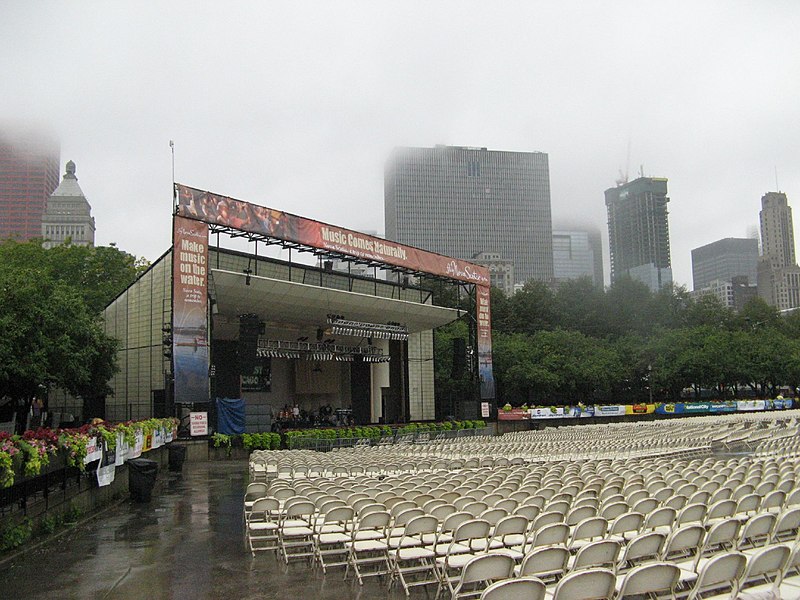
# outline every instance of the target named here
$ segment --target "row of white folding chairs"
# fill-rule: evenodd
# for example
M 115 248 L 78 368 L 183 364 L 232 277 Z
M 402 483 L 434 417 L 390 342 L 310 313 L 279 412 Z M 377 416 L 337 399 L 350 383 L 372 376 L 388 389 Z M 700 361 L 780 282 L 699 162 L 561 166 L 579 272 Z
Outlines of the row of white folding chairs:
M 600 492 L 599 497 L 602 500 L 612 500 L 614 495 L 620 495 L 619 492 L 627 494 L 626 500 L 638 500 L 638 496 L 647 496 L 642 483 L 634 482 L 627 488 L 622 488 L 618 485 L 610 485 L 607 489 Z M 551 497 L 558 491 L 558 482 L 536 479 L 528 482 L 528 487 L 531 492 L 535 491 L 533 487 L 534 485 L 543 487 L 540 491 L 542 495 Z M 373 482 L 377 493 L 384 488 L 396 485 L 403 485 L 403 478 L 396 478 L 377 483 Z M 733 490 L 730 496 L 738 499 L 746 493 L 754 490 L 752 485 L 745 484 Z M 413 486 L 417 484 L 424 485 L 430 481 L 447 481 L 447 476 L 441 477 L 434 476 L 432 479 L 422 480 L 410 478 L 407 481 L 409 485 Z M 515 479 L 512 481 L 510 477 L 506 487 L 510 487 L 512 492 L 516 489 L 522 489 L 525 485 L 525 480 Z M 462 484 L 467 481 L 467 476 L 462 473 L 460 476 L 454 476 L 452 481 Z M 564 489 L 572 488 L 570 492 L 574 493 L 581 489 L 580 485 L 566 485 Z M 692 484 L 686 484 L 677 491 L 686 491 L 687 485 L 690 492 L 697 488 Z M 659 494 L 651 488 L 649 492 L 653 494 L 658 494 L 659 498 L 665 500 L 671 496 L 664 494 Z M 370 482 L 360 482 L 353 480 L 351 485 L 364 485 L 368 488 Z M 787 480 L 783 482 L 785 490 L 788 490 L 792 480 Z M 479 478 L 474 480 L 477 486 L 486 479 Z M 452 491 L 458 485 L 454 484 L 449 484 L 449 489 L 445 491 Z M 312 486 L 319 482 L 315 480 L 309 480 L 308 484 Z M 504 482 L 493 475 L 495 481 L 499 484 Z M 319 483 L 327 485 L 327 480 L 321 479 Z M 662 487 L 661 492 L 669 492 L 670 490 Z M 712 494 L 710 498 L 717 500 L 724 497 L 716 498 Z M 571 483 L 572 480 L 562 481 L 562 483 Z M 706 494 L 705 500 L 709 499 L 709 495 Z M 720 490 L 725 493 L 725 487 Z M 681 496 L 678 492 L 676 495 Z M 687 500 L 691 500 L 690 496 Z M 611 493 L 604 493 L 607 491 Z
M 543 581 L 535 577 L 508 578 L 496 581 L 482 591 L 481 600 L 583 600 L 588 597 L 600 600 L 613 600 L 636 595 L 696 599 L 713 592 L 715 598 L 739 598 L 741 593 L 751 597 L 797 598 L 800 588 L 788 575 L 797 571 L 798 548 L 783 547 L 764 548 L 750 556 L 735 551 L 717 554 L 700 568 L 692 584 L 682 583 L 681 577 L 683 572 L 679 565 L 662 561 L 637 566 L 622 577 L 603 567 L 573 571 L 548 588 Z M 480 577 L 495 576 L 503 571 L 477 560 L 466 567 L 461 579 L 476 580 Z M 481 571 L 470 577 L 468 572 Z M 462 597 L 459 593 L 454 598 Z
M 695 533 L 695 543 L 701 538 L 696 534 L 706 531 L 698 525 L 693 526 L 684 526 L 681 531 L 681 535 L 690 534 Z M 349 558 L 350 562 L 353 562 L 353 569 L 357 574 L 360 580 L 362 576 L 359 572 L 359 560 L 358 556 Z M 684 541 L 682 546 L 678 545 L 678 549 L 685 550 L 686 544 Z M 550 526 L 550 530 L 558 528 Z M 732 521 L 734 524 L 738 524 L 738 522 Z M 796 532 L 792 532 L 792 535 L 796 535 Z M 677 539 L 678 536 L 672 536 Z M 719 525 L 717 528 L 720 529 Z M 311 555 L 310 552 L 309 550 L 309 555 Z M 563 526 L 561 529 L 563 530 Z
M 533 576 L 550 581 L 553 589 L 557 589 L 562 579 L 569 579 L 569 573 L 589 568 L 603 567 L 614 576 L 614 584 L 609 590 L 609 595 L 594 596 L 584 587 L 577 587 L 578 595 L 568 597 L 575 598 L 624 596 L 623 588 L 634 594 L 630 586 L 624 586 L 629 574 L 641 570 L 643 565 L 655 561 L 669 561 L 678 568 L 673 570 L 673 593 L 679 586 L 690 596 L 725 582 L 736 592 L 746 582 L 771 573 L 778 585 L 788 564 L 796 568 L 797 560 L 789 561 L 790 549 L 796 542 L 797 532 L 789 543 L 758 546 L 742 552 L 728 550 L 735 540 L 728 525 L 738 526 L 738 521 L 720 523 L 707 532 L 699 525 L 685 526 L 670 533 L 646 533 L 633 539 L 624 548 L 617 539 L 605 539 L 591 542 L 581 547 L 576 554 L 563 545 L 545 545 L 532 548 L 524 557 L 520 566 L 516 567 L 517 575 L 525 578 Z M 489 577 L 468 576 L 469 566 L 476 557 L 461 553 L 456 565 L 465 564 L 461 577 L 451 579 L 450 589 L 456 598 L 466 582 L 486 581 Z M 731 560 L 719 557 L 737 555 L 738 567 L 722 578 L 719 573 L 726 570 L 718 563 Z M 659 591 L 663 588 L 653 587 L 650 591 Z M 512 564 L 515 556 L 509 554 Z M 646 591 L 642 587 L 637 594 Z
M 553 544 L 559 534 L 566 545 L 568 532 L 571 546 L 578 541 L 603 536 L 607 533 L 627 539 L 645 531 L 667 530 L 685 525 L 698 524 L 708 528 L 723 520 L 746 522 L 759 508 L 753 504 L 750 510 L 735 511 L 739 507 L 732 502 L 723 501 L 706 510 L 706 506 L 701 504 L 689 505 L 680 511 L 667 507 L 658 508 L 647 514 L 632 511 L 620 514 L 613 520 L 597 515 L 594 506 L 581 506 L 569 511 L 542 510 L 536 505 L 517 502 L 513 499 L 503 499 L 498 495 L 489 502 L 479 501 L 469 497 L 458 498 L 452 504 L 425 494 L 407 499 L 386 490 L 384 497 L 372 498 L 363 493 L 345 493 L 338 496 L 320 493 L 300 498 L 312 501 L 321 513 L 327 507 L 349 504 L 359 511 L 366 507 L 390 510 L 393 515 L 412 508 L 434 514 L 443 521 L 452 514 L 460 511 L 475 517 L 485 517 L 492 525 L 510 513 L 523 515 L 530 524 L 530 541 L 540 540 L 543 536 Z M 800 523 L 800 507 L 796 506 L 782 511 L 776 506 L 774 511 L 758 514 L 758 527 L 746 526 L 747 539 L 753 538 L 770 523 L 769 534 L 772 535 L 772 527 L 777 532 L 795 531 Z M 297 499 L 295 492 L 287 489 L 285 495 L 275 494 L 281 506 Z M 546 535 L 543 531 L 548 527 L 562 524 L 561 528 L 551 527 Z M 544 508 L 556 508 L 551 505 Z

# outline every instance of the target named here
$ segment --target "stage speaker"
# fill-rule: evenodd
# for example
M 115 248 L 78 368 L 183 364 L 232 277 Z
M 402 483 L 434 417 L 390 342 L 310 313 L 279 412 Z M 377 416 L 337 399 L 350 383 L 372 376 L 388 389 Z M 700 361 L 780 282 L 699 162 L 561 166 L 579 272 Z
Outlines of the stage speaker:
M 451 377 L 454 379 L 458 379 L 462 377 L 466 368 L 467 355 L 466 350 L 466 341 L 462 338 L 453 338 L 453 347 L 452 368 Z
M 262 325 L 257 314 L 247 314 L 240 316 L 238 345 L 237 350 L 240 374 L 251 374 L 256 364 L 256 357 L 259 335 L 261 331 Z

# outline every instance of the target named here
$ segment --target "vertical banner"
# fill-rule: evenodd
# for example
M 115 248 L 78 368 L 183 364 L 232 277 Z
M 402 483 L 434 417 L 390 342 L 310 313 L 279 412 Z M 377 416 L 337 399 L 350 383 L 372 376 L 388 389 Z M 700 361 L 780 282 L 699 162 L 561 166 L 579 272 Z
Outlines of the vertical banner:
M 207 298 L 208 252 L 208 226 L 204 223 L 176 216 L 174 220 L 173 247 L 173 327 L 174 401 L 178 403 L 207 402 L 209 398 L 209 383 L 208 374 L 209 364 Z
M 476 285 L 477 299 L 477 328 L 480 389 L 481 400 L 495 399 L 495 385 L 493 376 L 492 359 L 491 325 L 490 302 L 490 286 Z

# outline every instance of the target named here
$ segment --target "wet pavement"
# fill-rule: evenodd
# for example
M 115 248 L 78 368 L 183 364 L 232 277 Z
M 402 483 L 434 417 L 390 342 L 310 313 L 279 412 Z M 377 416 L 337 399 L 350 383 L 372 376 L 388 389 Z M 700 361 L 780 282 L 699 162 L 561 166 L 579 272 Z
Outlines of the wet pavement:
M 388 595 L 382 581 L 373 578 L 360 587 L 352 581 L 342 581 L 343 569 L 333 569 L 324 576 L 300 561 L 287 566 L 277 562 L 272 552 L 260 552 L 254 559 L 244 546 L 242 501 L 247 481 L 247 463 L 243 461 L 185 463 L 183 473 L 160 472 L 158 487 L 150 504 L 137 504 L 126 500 L 43 545 L 0 565 L 0 599 L 94 600 L 98 599 L 143 600 L 182 599 L 337 599 L 405 598 L 399 591 Z M 425 592 L 420 590 L 411 597 L 425 598 Z

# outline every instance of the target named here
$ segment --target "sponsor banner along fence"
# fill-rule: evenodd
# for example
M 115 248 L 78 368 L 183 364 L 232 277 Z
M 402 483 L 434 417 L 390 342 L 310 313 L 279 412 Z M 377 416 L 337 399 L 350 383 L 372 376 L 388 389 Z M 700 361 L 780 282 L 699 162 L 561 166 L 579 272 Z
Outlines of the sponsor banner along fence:
M 655 412 L 655 404 L 634 404 L 632 405 L 626 405 L 625 410 L 625 414 L 629 415 L 640 414 L 651 414 Z
M 797 400 L 779 398 L 768 400 L 744 400 L 716 402 L 654 403 L 627 405 L 578 405 L 504 409 L 498 409 L 498 420 L 541 420 L 559 418 L 615 417 L 619 416 L 652 414 L 667 415 L 714 414 L 789 409 L 797 405 Z
M 87 443 L 87 454 L 83 460 L 84 466 L 98 460 L 96 475 L 99 487 L 107 486 L 114 481 L 116 468 L 122 465 L 126 460 L 139 457 L 143 452 L 160 447 L 173 441 L 176 437 L 176 431 L 167 427 L 153 429 L 151 433 L 145 436 L 141 429 L 135 432 L 135 441 L 134 446 L 129 446 L 121 433 L 117 432 L 115 448 L 110 449 L 106 441 L 100 436 L 90 438 Z

